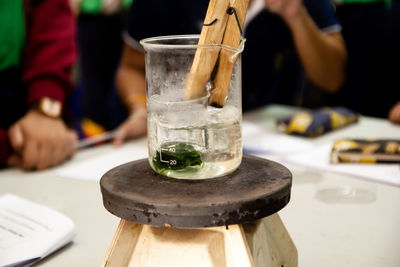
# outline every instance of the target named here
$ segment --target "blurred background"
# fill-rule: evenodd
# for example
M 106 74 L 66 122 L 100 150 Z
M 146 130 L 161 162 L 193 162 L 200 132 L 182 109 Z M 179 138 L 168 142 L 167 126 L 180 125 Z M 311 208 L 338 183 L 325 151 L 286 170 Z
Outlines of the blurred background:
M 337 17 L 340 23 L 348 54 L 348 61 L 346 69 L 347 77 L 345 82 L 340 91 L 334 94 L 328 93 L 308 82 L 304 87 L 304 92 L 294 102 L 300 106 L 314 108 L 325 106 L 344 106 L 364 115 L 387 118 L 389 110 L 400 98 L 399 94 L 400 90 L 398 79 L 399 71 L 399 51 L 400 5 L 398 0 L 337 0 L 332 2 L 335 8 Z M 75 90 L 69 102 L 73 110 L 75 128 L 80 131 L 80 136 L 91 135 L 117 127 L 123 120 L 127 114 L 115 89 L 115 73 L 120 60 L 123 43 L 122 36 L 129 8 L 134 0 L 70 0 L 77 22 L 77 41 L 79 49 L 79 59 L 76 64 L 74 75 Z

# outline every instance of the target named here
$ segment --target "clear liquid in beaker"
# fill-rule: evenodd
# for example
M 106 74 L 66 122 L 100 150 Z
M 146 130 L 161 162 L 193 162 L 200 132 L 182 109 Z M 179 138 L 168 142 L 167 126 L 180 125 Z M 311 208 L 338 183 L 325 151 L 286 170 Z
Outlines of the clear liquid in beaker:
M 241 113 L 236 107 L 228 105 L 221 109 L 217 108 L 209 107 L 206 102 L 183 101 L 178 104 L 159 101 L 159 96 L 154 96 L 148 102 L 149 115 L 148 124 L 149 160 L 153 169 L 164 175 L 177 178 L 192 179 L 205 179 L 224 175 L 234 170 L 239 166 L 242 156 L 241 127 Z

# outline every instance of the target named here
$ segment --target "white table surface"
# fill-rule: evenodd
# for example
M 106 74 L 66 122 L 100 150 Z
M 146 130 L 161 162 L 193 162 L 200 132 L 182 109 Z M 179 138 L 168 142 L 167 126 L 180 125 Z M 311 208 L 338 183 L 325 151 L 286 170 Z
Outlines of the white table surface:
M 294 165 L 286 164 L 293 174 L 293 185 L 290 203 L 279 213 L 299 251 L 299 267 L 370 267 L 400 267 L 400 187 L 397 187 L 334 173 L 317 171 Z M 37 266 L 100 266 L 120 220 L 106 211 L 103 206 L 99 182 L 62 178 L 57 175 L 57 168 L 39 172 L 25 172 L 15 169 L 0 170 L 0 194 L 11 193 L 52 208 L 70 217 L 77 225 L 77 235 L 71 244 L 40 262 Z M 363 117 L 359 123 L 314 139 L 313 144 L 322 144 L 330 140 L 345 137 L 361 137 L 400 138 L 400 126 L 393 125 L 385 120 Z M 292 113 L 293 109 L 281 106 L 271 106 L 264 109 L 243 115 L 245 121 L 253 122 L 268 129 L 274 129 L 275 119 Z M 81 151 L 75 155 L 69 164 L 113 152 L 111 145 L 102 146 Z M 147 142 L 144 138 L 132 142 Z

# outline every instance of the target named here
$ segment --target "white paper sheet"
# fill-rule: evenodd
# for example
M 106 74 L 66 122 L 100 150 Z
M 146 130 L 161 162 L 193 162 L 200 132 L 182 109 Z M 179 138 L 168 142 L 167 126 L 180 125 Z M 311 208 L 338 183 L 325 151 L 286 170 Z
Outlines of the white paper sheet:
M 280 155 L 313 149 L 313 143 L 300 137 L 289 136 L 284 134 L 276 133 L 269 130 L 261 127 L 253 123 L 243 122 L 242 126 L 243 140 L 243 149 L 245 154 L 253 154 L 257 155 L 270 154 L 275 154 Z
M 340 164 L 330 164 L 329 160 L 330 158 L 330 153 L 333 143 L 325 144 L 318 147 L 313 150 L 293 155 L 286 158 L 288 162 L 316 169 L 322 171 L 329 171 L 349 175 L 392 185 L 400 186 L 400 165 L 396 164 L 361 164 L 363 163 L 353 164 L 346 163 Z
M 119 148 L 114 148 L 106 154 L 95 157 L 79 162 L 73 162 L 57 169 L 56 174 L 64 178 L 82 179 L 85 180 L 99 181 L 103 174 L 115 167 L 122 164 L 132 161 L 148 157 L 147 143 L 143 142 L 137 143 L 129 143 Z
M 0 266 L 23 266 L 30 265 L 70 242 L 75 234 L 75 227 L 73 222 L 67 217 L 47 207 L 34 203 L 11 194 L 0 196 Z

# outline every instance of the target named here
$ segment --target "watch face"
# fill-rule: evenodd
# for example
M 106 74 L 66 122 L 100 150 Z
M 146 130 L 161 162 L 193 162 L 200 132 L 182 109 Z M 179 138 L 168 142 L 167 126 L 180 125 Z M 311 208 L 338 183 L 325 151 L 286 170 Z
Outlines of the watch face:
M 60 101 L 55 100 L 48 98 L 42 98 L 40 102 L 39 108 L 42 113 L 50 117 L 58 117 L 62 114 L 61 113 L 62 106 Z

